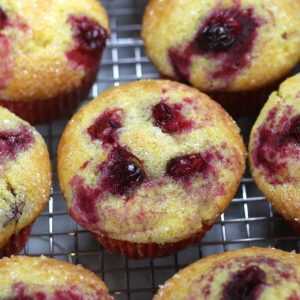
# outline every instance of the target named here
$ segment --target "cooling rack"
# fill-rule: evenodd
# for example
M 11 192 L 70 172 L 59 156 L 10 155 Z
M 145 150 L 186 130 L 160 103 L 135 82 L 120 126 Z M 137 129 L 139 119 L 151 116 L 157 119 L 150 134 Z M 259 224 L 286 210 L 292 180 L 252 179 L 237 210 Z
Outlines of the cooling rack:
M 144 300 L 151 299 L 158 286 L 163 283 L 181 268 L 204 256 L 243 247 L 256 246 L 271 246 L 287 250 L 300 250 L 300 239 L 289 230 L 280 216 L 275 213 L 256 187 L 248 171 L 243 179 L 237 194 L 229 207 L 199 244 L 165 258 L 153 260 L 148 259 L 136 261 L 126 259 L 103 250 L 87 231 L 76 224 L 69 216 L 57 182 L 56 161 L 57 146 L 63 129 L 66 125 L 67 119 L 38 127 L 47 142 L 50 152 L 54 175 L 53 193 L 52 198 L 47 208 L 37 220 L 23 253 L 29 255 L 44 255 L 82 265 L 92 270 L 106 282 L 113 296 L 117 299 Z M 101 1 L 107 9 L 110 17 L 111 35 L 104 55 L 100 72 L 87 101 L 106 89 L 129 81 L 148 78 L 158 78 L 159 74 L 147 58 L 140 37 L 141 21 L 146 0 L 105 0 Z M 246 143 L 254 118 L 238 120 Z

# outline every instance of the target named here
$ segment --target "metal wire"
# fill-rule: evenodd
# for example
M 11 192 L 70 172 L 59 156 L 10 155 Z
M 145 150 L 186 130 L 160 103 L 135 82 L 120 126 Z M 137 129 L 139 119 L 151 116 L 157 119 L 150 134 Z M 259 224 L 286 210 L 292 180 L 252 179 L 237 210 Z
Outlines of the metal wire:
M 56 164 L 56 156 L 59 139 L 67 120 L 63 120 L 37 127 L 47 141 L 53 163 L 54 177 L 53 196 L 48 207 L 37 220 L 30 237 L 24 250 L 24 254 L 36 256 L 41 254 L 63 260 L 81 264 L 95 272 L 106 282 L 113 296 L 117 299 L 151 299 L 159 284 L 163 283 L 177 271 L 181 268 L 203 256 L 248 246 L 275 246 L 282 249 L 299 251 L 300 241 L 287 227 L 280 216 L 273 212 L 271 207 L 258 190 L 248 172 L 242 182 L 239 190 L 234 200 L 219 220 L 199 244 L 168 257 L 151 261 L 147 259 L 140 261 L 128 260 L 118 255 L 108 253 L 93 239 L 89 232 L 78 225 L 69 217 L 66 207 L 57 183 Z M 146 56 L 140 36 L 141 20 L 146 0 L 107 0 L 102 2 L 106 7 L 109 13 L 111 28 L 111 36 L 104 54 L 101 70 L 90 94 L 89 99 L 94 97 L 107 88 L 129 81 L 148 78 L 159 78 L 158 73 Z M 253 118 L 239 122 L 246 138 L 253 122 Z

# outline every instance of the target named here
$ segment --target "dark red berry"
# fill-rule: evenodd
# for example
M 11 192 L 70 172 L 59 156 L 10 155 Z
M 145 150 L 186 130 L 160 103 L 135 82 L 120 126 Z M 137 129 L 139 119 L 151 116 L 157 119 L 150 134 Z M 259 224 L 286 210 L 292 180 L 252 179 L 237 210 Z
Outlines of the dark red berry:
M 6 26 L 8 19 L 7 15 L 6 14 L 2 8 L 0 6 L 0 30 L 4 28 Z
M 172 127 L 176 127 L 175 115 L 174 114 L 172 108 L 168 105 L 164 103 L 159 103 L 153 107 L 152 111 L 153 117 L 155 121 L 155 125 L 163 129 L 163 131 L 169 131 L 168 128 Z
M 233 47 L 242 45 L 242 48 L 251 48 L 243 43 L 251 43 L 253 38 L 249 39 L 258 24 L 253 19 L 251 10 L 240 10 L 229 8 L 231 9 L 223 9 L 215 11 L 206 21 L 205 23 L 198 33 L 196 39 L 199 49 L 204 52 L 222 52 L 227 51 Z
M 181 108 L 181 104 L 175 104 L 171 105 L 161 102 L 157 104 L 152 108 L 152 118 L 153 116 L 155 126 L 160 127 L 163 132 L 168 133 L 178 133 L 192 129 L 193 122 L 186 119 L 180 112 Z
M 253 47 L 257 34 L 257 27 L 264 23 L 262 20 L 256 16 L 253 8 L 241 9 L 238 6 L 225 9 L 220 9 L 212 10 L 211 14 L 203 21 L 195 35 L 194 39 L 184 45 L 176 45 L 176 47 L 169 49 L 168 56 L 176 79 L 188 83 L 190 80 L 191 67 L 193 57 L 203 55 L 209 58 L 213 58 L 221 62 L 220 67 L 211 74 L 214 79 L 218 78 L 228 81 L 239 71 L 250 64 L 249 55 Z
M 230 22 L 229 24 L 216 23 L 209 26 L 207 26 L 203 29 L 202 33 L 199 37 L 198 41 L 200 49 L 204 51 L 223 51 L 229 49 L 234 43 L 236 39 L 236 35 L 237 29 L 241 27 L 239 26 L 236 28 L 230 26 Z
M 166 170 L 167 175 L 175 179 L 182 179 L 187 178 L 202 170 L 204 166 L 204 162 L 202 158 L 201 154 L 195 153 L 197 154 L 190 154 L 182 156 L 177 157 L 172 159 L 167 163 Z
M 126 194 L 130 190 L 135 188 L 141 184 L 145 178 L 145 174 L 142 167 L 141 163 L 138 159 L 133 156 L 127 158 L 124 160 L 118 161 L 110 168 L 108 180 L 108 188 L 111 193 L 117 195 L 122 195 Z
M 246 269 L 242 271 L 240 271 L 233 275 L 233 277 L 229 283 L 225 286 L 224 291 L 224 295 L 223 300 L 253 300 L 257 299 L 259 295 L 260 289 L 265 283 L 266 276 L 265 272 L 256 266 L 251 266 Z
M 73 27 L 74 36 L 77 43 L 77 47 L 81 52 L 86 53 L 92 55 L 100 55 L 105 45 L 105 42 L 107 37 L 107 33 L 105 29 L 99 25 L 96 21 L 89 18 L 85 16 L 80 17 L 76 16 L 71 16 L 70 21 Z
M 291 124 L 289 130 L 289 135 L 296 140 L 297 143 L 300 143 L 300 116 L 296 116 L 291 120 Z
M 0 132 L 0 160 L 6 158 L 12 158 L 16 155 L 18 151 L 24 151 L 29 147 L 27 146 L 33 142 L 33 138 L 32 134 L 28 128 L 24 126 L 17 131 L 9 130 Z
M 118 141 L 117 130 L 122 127 L 121 121 L 122 111 L 123 110 L 117 109 L 109 111 L 106 111 L 99 116 L 96 120 L 93 125 L 90 126 L 87 130 L 92 140 L 99 140 L 101 141 L 103 146 L 105 147 L 108 145 L 112 145 Z

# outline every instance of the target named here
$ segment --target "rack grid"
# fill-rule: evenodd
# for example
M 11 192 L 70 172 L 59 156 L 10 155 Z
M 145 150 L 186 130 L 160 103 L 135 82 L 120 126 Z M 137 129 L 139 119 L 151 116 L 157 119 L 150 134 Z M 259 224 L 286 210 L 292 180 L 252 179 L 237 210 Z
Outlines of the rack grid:
M 107 252 L 95 241 L 89 232 L 75 223 L 68 215 L 65 204 L 57 183 L 56 160 L 57 146 L 62 132 L 68 120 L 63 120 L 37 127 L 47 142 L 50 152 L 53 168 L 53 194 L 48 206 L 36 222 L 33 228 L 32 234 L 27 243 L 23 253 L 28 255 L 37 256 L 41 254 L 81 265 L 92 270 L 106 282 L 113 296 L 117 299 L 145 300 L 151 299 L 158 286 L 163 283 L 181 268 L 193 262 L 202 257 L 212 254 L 249 246 L 271 246 L 289 251 L 293 250 L 300 251 L 300 239 L 289 230 L 282 218 L 274 212 L 269 204 L 257 189 L 248 171 L 242 181 L 239 189 L 234 199 L 228 208 L 218 221 L 199 244 L 165 258 L 151 260 L 147 259 L 135 261 Z M 107 88 L 129 81 L 150 78 L 158 78 L 159 74 L 146 56 L 140 36 L 141 20 L 147 0 L 102 0 L 110 16 L 111 35 L 105 51 L 100 72 L 87 100 L 91 99 Z M 248 138 L 254 118 L 245 118 L 238 121 L 244 137 Z

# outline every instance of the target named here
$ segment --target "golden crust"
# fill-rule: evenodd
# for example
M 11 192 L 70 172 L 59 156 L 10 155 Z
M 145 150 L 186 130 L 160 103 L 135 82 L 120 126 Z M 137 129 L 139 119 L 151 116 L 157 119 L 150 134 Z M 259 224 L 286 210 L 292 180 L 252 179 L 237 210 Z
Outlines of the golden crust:
M 273 92 L 266 103 L 252 128 L 249 145 L 249 157 L 251 173 L 256 183 L 267 199 L 271 202 L 275 209 L 287 219 L 293 221 L 300 222 L 300 202 L 299 195 L 300 173 L 300 163 L 299 158 L 300 154 L 292 155 L 287 152 L 284 156 L 284 161 L 279 157 L 274 158 L 274 164 L 282 162 L 287 165 L 278 171 L 273 170 L 272 178 L 274 178 L 275 182 L 270 182 L 270 176 L 266 175 L 262 166 L 257 166 L 253 155 L 259 140 L 259 130 L 264 126 L 270 127 L 270 122 L 266 120 L 273 121 L 276 125 L 273 129 L 275 133 L 281 134 L 280 132 L 284 131 L 283 126 L 287 123 L 281 121 L 285 116 L 288 123 L 294 117 L 300 115 L 300 105 L 299 101 L 300 89 L 300 76 L 299 74 L 288 79 L 282 84 L 277 92 Z M 270 119 L 270 115 L 273 115 L 272 111 L 275 111 L 274 117 Z M 290 147 L 296 147 L 296 152 L 298 147 L 296 144 Z M 275 146 L 278 151 L 279 147 Z
M 21 283 L 30 288 L 30 292 L 52 292 L 59 288 L 69 288 L 72 286 L 76 286 L 80 288 L 83 293 L 92 293 L 101 290 L 104 292 L 103 299 L 113 299 L 108 296 L 108 290 L 103 281 L 90 271 L 80 266 L 49 258 L 43 257 L 36 257 L 17 256 L 9 258 L 4 258 L 0 260 L 0 273 L 1 271 L 0 284 L 1 288 L 0 293 L 0 298 L 5 298 L 10 296 L 12 286 L 16 283 Z
M 33 222 L 43 210 L 49 200 L 51 187 L 51 165 L 49 155 L 46 144 L 40 134 L 26 122 L 22 120 L 4 108 L 0 107 L 0 131 L 12 129 L 17 129 L 20 125 L 24 125 L 30 129 L 33 135 L 35 140 L 32 146 L 26 151 L 18 153 L 15 159 L 11 159 L 0 166 L 0 206 L 2 210 L 0 217 L 0 248 L 3 246 L 13 233 L 17 233 L 23 228 Z M 22 209 L 22 213 L 18 219 L 7 224 L 6 215 L 14 205 L 24 201 L 25 205 Z M 13 194 L 8 190 L 13 189 Z
M 271 248 L 258 248 L 254 247 L 231 251 L 206 257 L 199 260 L 178 272 L 162 286 L 161 286 L 153 300 L 170 300 L 191 299 L 187 297 L 195 291 L 194 299 L 221 299 L 224 286 L 227 280 L 230 280 L 230 275 L 238 261 L 241 260 L 241 264 L 237 271 L 242 270 L 244 268 L 242 261 L 251 258 L 252 262 L 251 266 L 256 265 L 265 271 L 267 280 L 272 280 L 273 275 L 277 270 L 264 266 L 263 258 L 279 261 L 284 267 L 290 267 L 290 269 L 279 271 L 290 273 L 295 272 L 296 282 L 291 283 L 287 281 L 282 284 L 278 283 L 278 287 L 268 287 L 266 284 L 266 289 L 260 299 L 286 299 L 290 292 L 295 289 L 299 295 L 300 255 L 293 252 L 287 252 Z M 212 286 L 212 290 L 210 295 L 204 297 L 203 294 L 197 293 L 200 289 L 201 280 L 205 280 L 208 275 L 213 275 L 209 282 Z M 214 273 L 213 269 L 221 264 L 225 264 L 225 269 L 218 269 L 219 274 Z M 226 263 L 230 266 L 231 270 L 226 269 Z M 262 261 L 258 260 L 262 258 Z
M 97 181 L 97 166 L 106 159 L 108 155 L 107 151 L 101 147 L 98 141 L 91 142 L 86 130 L 102 112 L 107 109 L 122 108 L 125 113 L 124 122 L 119 134 L 119 141 L 121 146 L 125 146 L 136 156 L 143 161 L 145 170 L 153 183 L 151 189 L 147 188 L 146 184 L 137 189 L 132 200 L 127 202 L 114 195 L 107 196 L 104 201 L 98 201 L 95 210 L 102 215 L 96 229 L 88 228 L 98 234 L 102 234 L 102 229 L 115 239 L 141 243 L 154 242 L 160 243 L 169 242 L 174 242 L 184 239 L 201 230 L 204 223 L 212 224 L 219 215 L 228 205 L 236 192 L 245 167 L 245 149 L 237 126 L 227 113 L 220 106 L 199 91 L 178 83 L 165 80 L 145 80 L 122 85 L 106 91 L 80 109 L 73 117 L 67 126 L 60 141 L 58 152 L 58 172 L 60 185 L 68 206 L 72 211 L 74 204 L 74 189 L 70 183 L 73 177 L 78 174 L 83 177 L 88 185 L 94 187 Z M 187 193 L 182 185 L 164 178 L 166 163 L 173 157 L 189 153 L 211 151 L 220 151 L 230 162 L 230 167 L 217 160 L 216 165 L 218 172 L 219 180 L 195 180 L 193 187 L 197 192 Z M 160 101 L 164 94 L 170 103 L 182 103 L 183 99 L 191 99 L 192 103 L 191 107 L 187 104 L 186 115 L 195 121 L 199 128 L 192 131 L 188 134 L 176 137 L 164 133 L 151 123 L 151 107 Z M 225 188 L 225 192 L 217 193 L 223 184 Z M 86 168 L 81 168 L 86 162 L 90 162 Z M 224 141 L 225 149 L 221 148 Z M 211 188 L 204 188 L 211 184 Z M 139 218 L 143 214 L 143 221 Z
M 70 14 L 85 15 L 95 20 L 109 32 L 108 17 L 103 7 L 97 0 L 71 1 L 51 0 L 47 1 L 41 0 L 26 1 L 18 0 L 1 0 L 1 6 L 12 15 L 18 16 L 22 20 L 28 24 L 29 29 L 23 30 L 17 27 L 8 27 L 3 30 L 9 37 L 13 37 L 13 41 L 11 46 L 12 55 L 7 58 L 6 65 L 13 65 L 11 72 L 3 90 L 0 89 L 0 99 L 14 101 L 36 101 L 51 98 L 69 91 L 81 85 L 82 81 L 86 74 L 86 70 L 82 67 L 68 61 L 65 53 L 71 49 L 73 42 L 71 27 L 67 20 Z M 0 66 L 0 76 L 1 74 L 1 64 Z
M 172 48 L 178 49 L 193 39 L 200 26 L 201 22 L 206 19 L 210 12 L 222 3 L 221 7 L 226 8 L 238 5 L 242 8 L 254 8 L 257 15 L 264 19 L 263 23 L 257 30 L 257 38 L 254 43 L 253 50 L 250 54 L 250 66 L 243 69 L 229 82 L 219 79 L 212 80 L 210 74 L 219 69 L 221 63 L 216 59 L 203 56 L 194 56 L 192 60 L 190 83 L 203 91 L 225 90 L 230 91 L 241 91 L 259 88 L 275 82 L 285 76 L 300 61 L 300 20 L 299 16 L 300 2 L 292 0 L 285 1 L 281 0 L 247 0 L 243 1 L 229 0 L 224 1 L 208 0 L 201 1 L 195 0 L 151 0 L 146 9 L 143 21 L 142 34 L 147 54 L 163 75 L 174 77 L 174 73 L 168 57 L 168 50 Z

